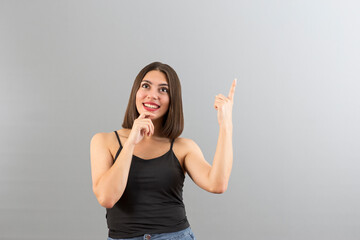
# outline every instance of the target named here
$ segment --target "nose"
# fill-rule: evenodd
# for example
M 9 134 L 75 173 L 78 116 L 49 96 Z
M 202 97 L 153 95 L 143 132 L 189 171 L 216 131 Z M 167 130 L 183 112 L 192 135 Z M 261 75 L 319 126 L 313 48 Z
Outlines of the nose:
M 158 97 L 158 94 L 156 90 L 150 90 L 152 91 L 148 91 L 147 97 L 150 99 L 158 99 L 159 95 Z

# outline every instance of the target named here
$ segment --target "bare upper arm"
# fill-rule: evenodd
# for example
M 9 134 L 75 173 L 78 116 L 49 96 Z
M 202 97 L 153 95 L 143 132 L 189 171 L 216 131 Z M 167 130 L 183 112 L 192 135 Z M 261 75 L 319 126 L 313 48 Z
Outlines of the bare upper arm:
M 211 169 L 211 165 L 206 161 L 200 148 L 193 140 L 189 139 L 183 138 L 183 144 L 185 145 L 186 151 L 187 152 L 185 156 L 184 163 L 185 168 L 192 180 L 200 187 L 207 191 L 211 191 L 211 184 L 209 180 L 209 174 Z
M 97 133 L 92 137 L 90 145 L 91 170 L 92 177 L 92 181 L 93 189 L 94 189 L 102 175 L 111 167 L 113 163 L 113 159 L 111 154 L 107 145 L 106 136 L 107 138 L 107 133 Z

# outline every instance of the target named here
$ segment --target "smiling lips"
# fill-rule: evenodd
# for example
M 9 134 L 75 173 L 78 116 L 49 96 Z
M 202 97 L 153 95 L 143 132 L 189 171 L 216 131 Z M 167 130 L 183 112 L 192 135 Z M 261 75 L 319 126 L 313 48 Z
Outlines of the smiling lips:
M 156 104 L 150 103 L 143 103 L 144 108 L 149 111 L 154 111 L 160 108 L 161 107 Z

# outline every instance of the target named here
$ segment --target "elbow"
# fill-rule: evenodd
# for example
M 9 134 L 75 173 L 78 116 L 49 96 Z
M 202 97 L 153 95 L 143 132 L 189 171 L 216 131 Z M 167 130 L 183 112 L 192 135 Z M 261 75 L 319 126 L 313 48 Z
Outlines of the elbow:
M 229 184 L 225 183 L 223 184 L 218 184 L 210 189 L 209 192 L 216 194 L 222 194 L 226 192 L 228 185 Z
M 105 208 L 109 208 L 109 209 L 113 207 L 116 203 L 117 202 L 113 199 L 115 198 L 109 198 L 111 197 L 104 195 L 106 194 L 100 194 L 99 192 L 95 191 L 97 189 L 93 189 L 93 191 L 96 197 L 98 202 L 101 206 Z
M 98 199 L 99 204 L 103 207 L 106 208 L 110 209 L 111 207 L 112 209 L 115 204 L 115 201 L 113 201 L 109 199 Z

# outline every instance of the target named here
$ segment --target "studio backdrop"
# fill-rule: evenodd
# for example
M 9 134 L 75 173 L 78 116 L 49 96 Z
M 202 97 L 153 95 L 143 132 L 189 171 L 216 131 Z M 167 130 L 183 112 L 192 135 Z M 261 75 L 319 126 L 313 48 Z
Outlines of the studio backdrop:
M 133 81 L 141 68 L 154 61 L 165 62 L 175 69 L 181 81 L 185 124 L 181 137 L 193 139 L 200 147 L 207 161 L 212 163 L 216 147 L 219 128 L 214 103 L 215 95 L 221 93 L 227 96 L 233 79 L 238 78 L 233 107 L 233 136 L 234 162 L 228 190 L 222 194 L 211 194 L 199 188 L 186 176 L 184 198 L 188 219 L 197 239 L 298 240 L 360 240 L 360 67 L 360 5 L 358 1 L 321 0 L 185 1 L 47 1 L 43 0 L 29 1 L 0 0 L 0 239 L 38 240 L 45 239 L 63 240 L 106 239 L 107 229 L 104 208 L 99 205 L 92 191 L 90 160 L 90 140 L 97 132 L 111 132 L 121 128 Z

